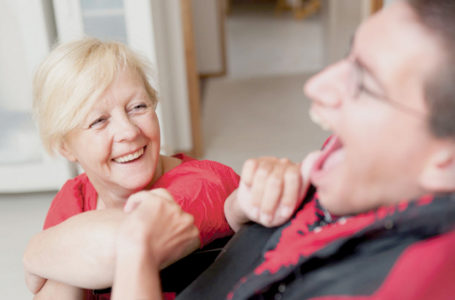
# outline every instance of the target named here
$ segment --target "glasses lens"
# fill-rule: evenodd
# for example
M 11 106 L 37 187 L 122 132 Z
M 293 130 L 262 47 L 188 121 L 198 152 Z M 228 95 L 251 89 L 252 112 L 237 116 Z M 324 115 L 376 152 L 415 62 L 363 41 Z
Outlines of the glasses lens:
M 349 78 L 348 89 L 348 95 L 350 98 L 354 98 L 357 96 L 360 82 L 360 71 L 355 62 L 351 61 L 352 60 L 347 60 L 347 64 L 349 69 L 348 78 Z

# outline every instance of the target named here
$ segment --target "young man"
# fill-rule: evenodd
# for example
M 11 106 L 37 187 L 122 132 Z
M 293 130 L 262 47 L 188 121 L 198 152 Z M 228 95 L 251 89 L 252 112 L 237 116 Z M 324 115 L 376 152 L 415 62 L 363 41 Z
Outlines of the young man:
M 289 190 L 296 191 L 295 186 L 288 187 L 287 174 L 295 175 L 294 171 L 286 172 L 286 162 L 269 160 L 250 161 L 244 168 L 241 186 L 237 194 L 232 195 L 225 204 L 227 217 L 240 223 L 251 220 L 267 226 L 252 225 L 242 228 L 215 263 L 180 295 L 179 299 L 452 299 L 455 292 L 455 120 L 455 4 L 452 0 L 411 0 L 398 1 L 366 21 L 356 32 L 349 56 L 313 77 L 305 84 L 305 93 L 312 101 L 311 114 L 317 122 L 334 132 L 322 151 L 311 154 L 305 161 L 301 189 L 311 183 L 304 200 L 290 220 L 279 227 L 266 228 L 278 224 L 289 207 Z M 119 296 L 126 290 L 148 299 L 160 298 L 157 263 L 152 259 L 160 250 L 140 238 L 128 243 L 118 243 L 119 253 L 125 254 L 117 257 L 116 274 L 129 273 L 142 280 L 124 280 L 118 275 L 114 282 L 114 292 Z M 124 228 L 123 235 L 150 227 L 148 221 Z M 132 221 L 151 208 L 144 201 L 130 215 Z

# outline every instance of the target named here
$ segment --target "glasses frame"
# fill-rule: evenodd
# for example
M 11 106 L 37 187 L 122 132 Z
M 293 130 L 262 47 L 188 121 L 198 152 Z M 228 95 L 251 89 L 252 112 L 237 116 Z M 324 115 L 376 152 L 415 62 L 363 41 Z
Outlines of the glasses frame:
M 362 64 L 359 60 L 348 56 L 345 60 L 350 66 L 352 70 L 353 74 L 353 84 L 352 91 L 349 92 L 349 96 L 353 99 L 358 99 L 361 93 L 365 93 L 367 95 L 372 99 L 385 103 L 407 114 L 412 115 L 416 117 L 423 118 L 421 117 L 427 118 L 428 114 L 406 105 L 398 101 L 394 100 L 387 96 L 373 91 L 365 87 L 364 82 L 364 76 L 366 68 Z

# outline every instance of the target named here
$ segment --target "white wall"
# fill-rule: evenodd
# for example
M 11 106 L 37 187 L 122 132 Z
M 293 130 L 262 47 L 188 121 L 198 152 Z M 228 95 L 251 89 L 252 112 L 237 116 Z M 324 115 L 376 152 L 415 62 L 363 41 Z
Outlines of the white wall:
M 181 0 L 152 0 L 152 17 L 154 26 L 156 51 L 156 56 L 161 96 L 160 100 L 163 110 L 163 119 L 167 127 L 164 132 L 168 138 L 171 152 L 178 151 L 188 151 L 192 149 L 192 138 L 186 68 L 185 55 L 185 49 L 181 13 Z
M 52 159 L 45 154 L 40 142 L 37 132 L 30 115 L 32 103 L 32 80 L 35 69 L 41 61 L 48 53 L 56 35 L 53 20 L 52 3 L 48 0 L 0 0 L 0 130 L 0 193 L 7 193 L 46 190 L 57 190 L 70 177 L 74 174 L 74 168 L 65 161 Z
M 192 149 L 192 143 L 185 64 L 185 57 L 181 19 L 180 0 L 122 0 L 120 12 L 124 18 L 123 29 L 115 31 L 111 28 L 100 28 L 104 27 L 112 27 L 107 18 L 113 10 L 112 5 L 117 6 L 120 1 L 100 1 L 101 7 L 85 10 L 80 0 L 54 0 L 57 24 L 60 40 L 65 41 L 80 37 L 86 34 L 93 35 L 99 38 L 116 39 L 129 44 L 132 48 L 146 57 L 152 63 L 152 67 L 156 69 L 156 86 L 159 92 L 160 100 L 157 110 L 161 126 L 162 140 L 162 152 L 171 153 L 177 150 L 186 151 Z M 89 31 L 85 18 L 92 9 L 91 15 L 101 19 L 96 22 L 99 26 L 94 33 Z M 117 31 L 122 31 L 126 36 L 119 38 Z M 117 13 L 114 6 L 113 13 Z
M 187 81 L 185 62 L 185 52 L 183 40 L 183 30 L 181 20 L 181 13 L 180 0 L 127 0 L 125 3 L 127 32 L 129 45 L 136 50 L 145 54 L 155 67 L 160 101 L 160 121 L 163 140 L 163 152 L 169 154 L 179 151 L 188 151 L 192 149 L 191 122 L 190 118 Z
M 50 4 L 50 0 L 1 0 L 0 6 L 0 108 L 24 111 L 30 110 L 32 99 L 32 93 L 31 84 L 34 70 L 39 63 L 45 56 L 48 52 L 53 37 L 55 37 L 55 30 L 53 29 L 52 22 L 47 22 L 48 16 L 52 14 Z

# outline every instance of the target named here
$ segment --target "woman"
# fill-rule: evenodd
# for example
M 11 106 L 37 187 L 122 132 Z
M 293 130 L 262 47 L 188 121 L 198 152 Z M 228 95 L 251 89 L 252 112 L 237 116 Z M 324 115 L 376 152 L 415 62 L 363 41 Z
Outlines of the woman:
M 56 298 L 82 297 L 81 290 L 72 286 L 96 289 L 108 287 L 112 284 L 114 251 L 115 230 L 123 219 L 123 206 L 129 198 L 133 197 L 166 202 L 169 197 L 194 217 L 194 223 L 200 235 L 184 245 L 184 249 L 165 260 L 162 267 L 191 252 L 217 238 L 230 235 L 231 230 L 223 214 L 224 199 L 238 186 L 238 176 L 231 168 L 215 162 L 195 160 L 185 155 L 166 156 L 160 154 L 160 129 L 155 109 L 157 102 L 157 94 L 147 79 L 148 68 L 139 56 L 120 43 L 104 42 L 90 38 L 85 39 L 61 45 L 52 51 L 38 69 L 34 82 L 34 109 L 44 147 L 51 153 L 58 152 L 68 160 L 79 164 L 85 172 L 65 184 L 53 200 L 44 225 L 45 230 L 33 237 L 26 250 L 24 260 L 28 287 L 41 298 L 50 293 Z M 169 196 L 164 197 L 143 191 L 158 189 L 163 188 Z M 92 292 L 86 292 L 88 300 L 94 297 Z M 104 228 L 110 227 L 111 231 L 100 233 Z M 77 234 L 72 229 L 82 230 L 83 234 Z M 94 223 L 106 225 L 98 228 Z

